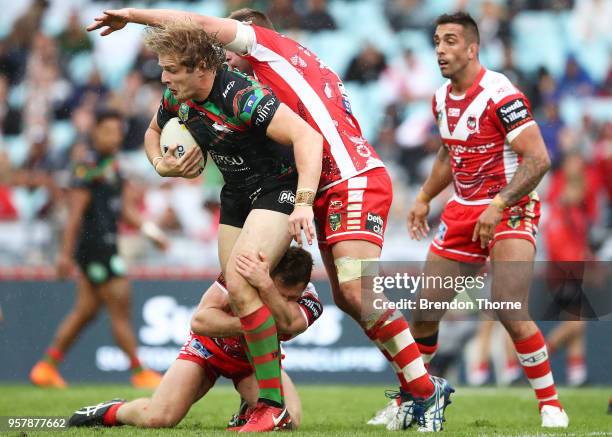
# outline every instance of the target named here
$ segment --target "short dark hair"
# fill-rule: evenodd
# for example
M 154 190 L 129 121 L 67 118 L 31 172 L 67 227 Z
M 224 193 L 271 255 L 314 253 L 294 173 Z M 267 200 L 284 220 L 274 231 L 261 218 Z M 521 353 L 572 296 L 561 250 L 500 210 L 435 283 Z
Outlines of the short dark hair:
M 99 108 L 95 114 L 95 122 L 96 126 L 109 119 L 116 119 L 122 122 L 124 118 L 121 112 L 117 110 L 109 108 Z
M 478 27 L 476 22 L 470 14 L 463 12 L 459 11 L 452 14 L 443 14 L 439 16 L 436 20 L 435 25 L 437 26 L 445 24 L 457 24 L 461 25 L 469 36 L 478 44 L 480 43 L 480 39 Z
M 266 14 L 260 11 L 254 9 L 248 8 L 242 8 L 231 13 L 228 18 L 243 22 L 251 22 L 257 26 L 275 30 L 274 26 L 272 22 Z
M 299 284 L 308 284 L 310 281 L 313 265 L 313 260 L 310 252 L 298 247 L 292 246 L 287 251 L 276 266 L 271 273 L 271 277 L 278 277 L 285 286 L 295 286 Z

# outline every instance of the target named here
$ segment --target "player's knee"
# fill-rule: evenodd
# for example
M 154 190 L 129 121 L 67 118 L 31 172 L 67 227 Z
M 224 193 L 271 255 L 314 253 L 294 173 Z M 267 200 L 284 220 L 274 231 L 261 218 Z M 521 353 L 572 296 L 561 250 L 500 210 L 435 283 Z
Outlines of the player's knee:
M 498 315 L 501 322 L 504 327 L 513 341 L 519 341 L 529 337 L 535 333 L 538 329 L 534 323 L 529 321 L 509 320 L 505 317 L 499 314 Z
M 179 423 L 180 419 L 172 409 L 170 406 L 162 406 L 164 407 L 154 409 L 156 411 L 150 411 L 146 421 L 145 426 L 151 428 L 168 428 L 173 427 Z
M 411 329 L 412 333 L 415 338 L 426 337 L 432 335 L 439 330 L 439 321 L 431 321 L 413 320 L 410 325 L 411 325 Z
M 79 305 L 75 308 L 74 313 L 78 317 L 83 321 L 87 323 L 93 320 L 97 317 L 99 310 L 99 304 L 95 303 L 90 304 Z
M 338 293 L 334 293 L 333 297 L 336 305 L 341 309 L 346 312 L 356 309 L 359 309 L 361 302 L 360 290 L 360 286 L 358 282 L 351 283 L 346 283 L 340 284 L 339 291 Z
M 236 272 L 228 272 L 226 278 L 226 286 L 230 300 L 232 304 L 239 308 L 245 303 L 245 296 L 244 292 L 246 287 L 248 287 L 248 283 L 246 281 L 241 275 Z

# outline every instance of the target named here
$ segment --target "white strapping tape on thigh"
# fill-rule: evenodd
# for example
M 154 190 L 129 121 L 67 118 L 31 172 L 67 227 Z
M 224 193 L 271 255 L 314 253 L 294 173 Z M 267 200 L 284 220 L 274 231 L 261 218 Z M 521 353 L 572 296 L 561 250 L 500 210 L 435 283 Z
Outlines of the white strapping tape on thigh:
M 357 259 L 345 256 L 334 260 L 337 271 L 337 276 L 340 284 L 346 282 L 361 278 L 363 276 L 373 276 L 378 274 L 378 264 L 379 258 L 373 258 Z M 367 262 L 364 266 L 365 271 L 362 272 L 362 262 Z

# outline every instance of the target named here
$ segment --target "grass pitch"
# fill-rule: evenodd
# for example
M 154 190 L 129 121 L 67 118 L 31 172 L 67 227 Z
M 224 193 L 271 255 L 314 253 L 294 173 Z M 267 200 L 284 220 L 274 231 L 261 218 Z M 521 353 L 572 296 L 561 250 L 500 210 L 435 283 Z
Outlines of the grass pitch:
M 453 403 L 447 410 L 444 434 L 449 436 L 550 435 L 612 435 L 612 415 L 606 414 L 608 400 L 612 394 L 612 388 L 560 389 L 561 399 L 570 417 L 570 426 L 567 431 L 552 430 L 548 431 L 541 428 L 536 403 L 529 388 L 459 388 L 453 396 Z M 359 436 L 390 435 L 384 428 L 367 426 L 365 422 L 388 401 L 383 395 L 383 387 L 369 386 L 321 386 L 303 385 L 298 387 L 303 405 L 303 424 L 297 434 L 311 436 Z M 150 392 L 120 385 L 74 385 L 66 390 L 45 390 L 26 385 L 0 385 L 0 416 L 54 415 L 67 416 L 80 407 L 117 397 L 132 399 L 149 395 Z M 188 436 L 229 435 L 223 428 L 238 405 L 238 398 L 231 386 L 221 385 L 216 387 L 204 398 L 193 407 L 186 418 L 175 429 L 153 430 L 142 430 L 131 427 L 125 427 L 58 431 L 63 435 L 132 436 Z M 33 435 L 47 436 L 58 433 L 26 431 L 26 434 L 14 432 L 8 435 Z M 415 429 L 406 432 L 416 433 Z

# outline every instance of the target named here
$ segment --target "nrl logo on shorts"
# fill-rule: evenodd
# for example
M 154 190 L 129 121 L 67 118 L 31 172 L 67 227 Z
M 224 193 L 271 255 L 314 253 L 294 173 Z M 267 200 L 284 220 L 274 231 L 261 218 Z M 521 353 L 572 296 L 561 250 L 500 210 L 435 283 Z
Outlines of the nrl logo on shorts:
M 513 229 L 517 229 L 520 226 L 523 213 L 523 209 L 519 206 L 513 206 L 510 210 L 510 216 L 508 221 L 507 222 L 508 226 Z
M 470 133 L 474 133 L 475 132 L 478 130 L 478 125 L 476 116 L 472 115 L 470 115 L 467 120 L 467 128 Z
M 188 119 L 189 107 L 186 103 L 181 103 L 180 108 L 179 106 L 178 116 L 180 120 L 184 122 Z
M 295 195 L 292 191 L 286 190 L 280 193 L 278 200 L 279 203 L 285 203 L 294 204 L 295 202 Z
M 336 231 L 341 227 L 341 214 L 339 213 L 333 213 L 328 216 L 329 223 L 331 231 L 335 232 Z

